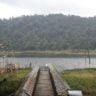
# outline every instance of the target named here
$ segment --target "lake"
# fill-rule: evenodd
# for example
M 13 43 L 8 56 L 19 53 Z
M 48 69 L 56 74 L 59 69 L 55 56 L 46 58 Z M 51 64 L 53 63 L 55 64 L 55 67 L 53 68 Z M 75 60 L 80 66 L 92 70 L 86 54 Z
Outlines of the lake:
M 91 64 L 89 64 L 89 61 L 87 57 L 85 61 L 85 58 L 73 58 L 75 57 L 71 58 L 73 57 L 69 58 L 68 57 L 66 58 L 61 57 L 63 58 L 48 58 L 50 57 L 46 58 L 32 57 L 17 57 L 19 58 L 10 57 L 4 58 L 0 57 L 0 61 L 2 65 L 3 64 L 6 62 L 14 63 L 18 64 L 23 67 L 28 67 L 31 62 L 32 66 L 33 67 L 37 65 L 40 66 L 51 63 L 52 64 L 59 70 L 64 70 L 75 69 L 86 68 L 91 67 L 92 68 L 96 68 L 96 58 L 91 58 Z

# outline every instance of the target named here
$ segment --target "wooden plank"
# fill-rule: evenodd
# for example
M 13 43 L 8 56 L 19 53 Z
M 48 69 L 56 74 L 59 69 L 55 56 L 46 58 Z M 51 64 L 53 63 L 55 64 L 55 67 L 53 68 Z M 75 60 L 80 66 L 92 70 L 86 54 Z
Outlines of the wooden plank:
M 44 67 L 40 69 L 39 77 L 37 83 L 35 91 L 33 96 L 56 96 L 54 94 L 54 90 L 50 79 L 49 68 Z

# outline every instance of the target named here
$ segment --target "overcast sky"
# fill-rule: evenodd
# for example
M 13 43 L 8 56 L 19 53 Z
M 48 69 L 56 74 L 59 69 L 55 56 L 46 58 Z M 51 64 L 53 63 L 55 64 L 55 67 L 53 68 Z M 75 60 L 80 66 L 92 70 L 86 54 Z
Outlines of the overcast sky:
M 30 15 L 39 14 L 43 14 L 47 15 L 45 14 L 56 13 L 62 13 L 66 15 L 70 14 L 73 15 L 77 15 L 85 17 L 94 16 L 96 15 L 96 0 L 0 0 L 0 18 L 4 18 L 15 17 L 23 15 Z

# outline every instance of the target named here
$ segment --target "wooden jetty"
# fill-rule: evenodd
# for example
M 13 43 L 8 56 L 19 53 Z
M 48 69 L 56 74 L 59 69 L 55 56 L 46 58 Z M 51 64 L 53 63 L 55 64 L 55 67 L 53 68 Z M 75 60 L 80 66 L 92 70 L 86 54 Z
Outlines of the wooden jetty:
M 15 96 L 83 96 L 81 95 L 70 95 L 68 94 L 68 90 L 69 90 L 71 89 L 68 84 L 64 81 L 62 80 L 60 76 L 56 70 L 52 65 L 50 65 L 46 66 L 38 67 L 38 66 L 34 68 L 34 70 L 29 74 L 27 79 L 25 83 L 21 89 L 17 92 Z

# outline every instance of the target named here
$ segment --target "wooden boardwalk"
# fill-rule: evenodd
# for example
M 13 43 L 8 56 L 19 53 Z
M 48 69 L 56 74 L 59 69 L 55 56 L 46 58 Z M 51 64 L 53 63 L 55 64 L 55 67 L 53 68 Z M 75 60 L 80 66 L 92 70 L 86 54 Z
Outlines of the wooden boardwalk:
M 68 93 L 68 91 L 70 88 L 66 82 L 64 83 L 61 79 L 58 73 L 58 71 L 57 73 L 54 67 L 50 65 L 51 66 L 46 66 L 38 67 L 38 66 L 34 68 L 35 69 L 31 72 L 30 73 L 28 76 L 28 77 L 23 87 L 17 92 L 15 96 L 69 96 Z
M 41 67 L 40 70 L 38 80 L 36 86 L 36 90 L 35 88 L 34 95 L 32 96 L 55 96 L 54 92 L 55 93 L 54 91 L 50 77 L 49 70 L 47 67 Z

